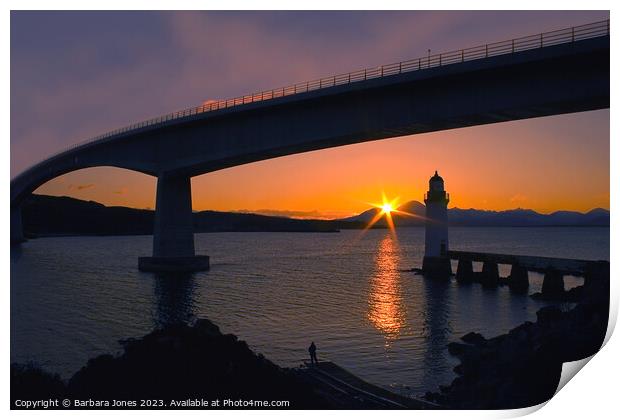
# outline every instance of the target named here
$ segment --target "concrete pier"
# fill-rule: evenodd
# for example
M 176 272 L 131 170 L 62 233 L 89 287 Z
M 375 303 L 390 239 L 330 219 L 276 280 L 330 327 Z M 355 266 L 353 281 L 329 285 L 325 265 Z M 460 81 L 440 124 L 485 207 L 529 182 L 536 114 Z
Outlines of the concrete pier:
M 528 272 L 527 268 L 517 263 L 512 265 L 510 274 L 508 280 L 508 284 L 511 291 L 516 292 L 526 292 L 529 287 L 529 279 Z
M 185 271 L 201 271 L 209 268 L 209 256 L 196 256 L 194 246 L 193 220 L 191 196 L 191 184 L 189 176 L 163 174 L 158 177 L 157 189 L 155 222 L 153 240 L 153 257 L 139 257 L 139 269 L 143 271 L 162 272 Z
M 565 290 L 564 285 L 563 273 L 557 269 L 551 268 L 546 271 L 544 276 L 542 288 L 541 292 L 543 297 L 548 298 L 560 297 L 564 294 Z
M 449 260 L 458 260 L 457 279 L 460 283 L 471 274 L 473 280 L 479 282 L 486 287 L 496 287 L 500 281 L 498 264 L 511 265 L 511 271 L 506 283 L 512 292 L 519 293 L 525 293 L 529 288 L 529 271 L 544 273 L 544 278 L 541 293 L 536 293 L 532 296 L 545 299 L 566 299 L 569 292 L 565 292 L 564 275 L 572 275 L 584 278 L 583 292 L 576 291 L 587 300 L 609 299 L 610 265 L 608 261 L 583 260 L 576 259 L 506 254 L 449 250 L 446 254 Z M 472 271 L 472 261 L 483 263 L 482 273 Z M 575 293 L 567 298 L 574 299 Z
M 573 259 L 520 255 L 490 253 L 484 252 L 476 252 L 449 250 L 446 255 L 452 260 L 460 260 L 464 259 L 481 262 L 493 262 L 497 264 L 505 264 L 512 265 L 517 264 L 525 268 L 529 271 L 545 272 L 549 267 L 554 268 L 565 274 L 583 275 L 592 263 L 597 263 L 597 261 Z M 604 261 L 600 263 L 609 263 Z
M 488 261 L 484 261 L 483 264 L 482 271 L 480 275 L 480 283 L 485 287 L 497 287 L 499 283 L 499 273 L 498 264 L 494 262 Z
M 473 264 L 471 260 L 464 259 L 460 259 L 458 262 L 456 277 L 457 281 L 464 283 L 468 283 L 473 282 L 474 279 Z

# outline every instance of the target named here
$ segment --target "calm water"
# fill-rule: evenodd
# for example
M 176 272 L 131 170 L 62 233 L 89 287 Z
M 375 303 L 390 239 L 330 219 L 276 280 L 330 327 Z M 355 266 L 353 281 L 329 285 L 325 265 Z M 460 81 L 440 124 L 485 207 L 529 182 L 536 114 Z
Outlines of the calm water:
M 524 296 L 512 295 L 507 288 L 484 290 L 478 285 L 433 282 L 403 270 L 421 266 L 424 242 L 423 228 L 398 229 L 396 238 L 384 230 L 373 230 L 360 237 L 359 230 L 332 234 L 296 233 L 221 233 L 196 235 L 197 252 L 211 256 L 211 271 L 174 279 L 137 272 L 137 256 L 150 255 L 151 236 L 43 238 L 29 241 L 11 252 L 11 362 L 35 362 L 68 378 L 92 356 L 120 350 L 118 339 L 141 336 L 159 325 L 203 316 L 217 323 L 224 333 L 233 333 L 273 361 L 284 366 L 298 366 L 311 340 L 318 345 L 318 356 L 329 358 L 366 380 L 405 393 L 419 395 L 451 381 L 457 360 L 447 354 L 446 344 L 473 330 L 488 336 L 500 335 L 526 320 L 535 320 L 535 313 L 543 304 Z M 451 249 L 609 260 L 609 228 L 452 228 L 450 232 Z M 530 273 L 531 292 L 539 291 L 543 277 Z M 581 284 L 581 279 L 567 278 L 567 287 Z M 508 275 L 508 267 L 500 266 L 501 275 Z

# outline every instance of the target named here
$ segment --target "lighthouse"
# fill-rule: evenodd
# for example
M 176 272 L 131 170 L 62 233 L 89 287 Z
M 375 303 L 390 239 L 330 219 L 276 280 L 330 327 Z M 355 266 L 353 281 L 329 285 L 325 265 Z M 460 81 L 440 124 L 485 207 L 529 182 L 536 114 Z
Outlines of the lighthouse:
M 435 170 L 435 174 L 429 179 L 429 189 L 425 196 L 426 213 L 425 232 L 425 252 L 422 269 L 426 276 L 433 278 L 449 279 L 451 275 L 451 268 L 450 261 L 447 255 L 448 249 L 448 220 L 447 207 L 449 200 L 449 194 L 445 191 L 443 178 Z

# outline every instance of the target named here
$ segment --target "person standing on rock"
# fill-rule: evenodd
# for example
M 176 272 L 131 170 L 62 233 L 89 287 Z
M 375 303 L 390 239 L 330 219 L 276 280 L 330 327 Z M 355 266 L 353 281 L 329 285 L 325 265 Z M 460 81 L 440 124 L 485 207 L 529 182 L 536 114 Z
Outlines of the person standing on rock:
M 311 344 L 309 348 L 308 349 L 310 355 L 311 363 L 312 364 L 318 364 L 318 360 L 316 354 L 316 346 L 314 342 L 311 342 Z

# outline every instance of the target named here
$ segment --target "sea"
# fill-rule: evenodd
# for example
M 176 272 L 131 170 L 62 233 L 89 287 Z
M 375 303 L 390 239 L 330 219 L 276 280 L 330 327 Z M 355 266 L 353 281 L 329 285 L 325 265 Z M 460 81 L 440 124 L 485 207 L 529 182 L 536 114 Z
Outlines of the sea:
M 211 256 L 211 270 L 189 275 L 162 276 L 137 271 L 137 258 L 151 254 L 152 236 L 54 237 L 33 239 L 11 249 L 11 362 L 35 364 L 67 380 L 90 359 L 103 353 L 117 354 L 122 351 L 121 340 L 145 335 L 159 326 L 205 318 L 217 324 L 223 333 L 230 333 L 247 342 L 251 349 L 283 367 L 298 367 L 308 358 L 307 349 L 312 340 L 317 344 L 317 358 L 334 362 L 367 381 L 405 395 L 420 396 L 452 381 L 458 360 L 448 354 L 447 345 L 470 332 L 479 332 L 487 338 L 506 333 L 525 321 L 536 321 L 536 311 L 547 304 L 503 287 L 487 290 L 476 284 L 467 285 L 427 279 L 410 270 L 421 266 L 424 249 L 424 229 L 412 227 L 395 229 L 346 230 L 336 233 L 206 233 L 194 235 L 197 253 Z M 460 250 L 609 261 L 609 228 L 562 227 L 522 228 L 468 228 L 450 228 L 450 250 Z M 530 272 L 530 294 L 541 290 L 542 275 Z M 566 289 L 582 284 L 582 278 L 565 276 Z M 500 274 L 507 277 L 510 267 L 500 265 Z

